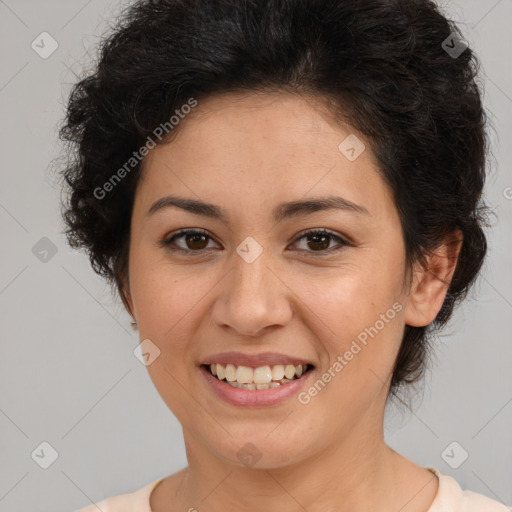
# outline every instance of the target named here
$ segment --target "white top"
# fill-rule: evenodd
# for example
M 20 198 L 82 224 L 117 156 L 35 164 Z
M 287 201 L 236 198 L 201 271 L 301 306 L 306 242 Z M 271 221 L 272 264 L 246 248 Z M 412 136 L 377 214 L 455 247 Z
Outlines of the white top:
M 438 492 L 431 506 L 427 512 L 512 512 L 512 508 L 481 494 L 466 490 L 462 490 L 457 481 L 448 475 L 444 475 L 434 468 L 427 468 L 438 476 L 439 482 Z M 96 504 L 81 509 L 75 512 L 98 512 L 98 508 L 103 512 L 152 512 L 150 507 L 149 498 L 152 491 L 163 479 L 159 479 L 148 484 L 135 492 L 119 495 L 104 499 Z

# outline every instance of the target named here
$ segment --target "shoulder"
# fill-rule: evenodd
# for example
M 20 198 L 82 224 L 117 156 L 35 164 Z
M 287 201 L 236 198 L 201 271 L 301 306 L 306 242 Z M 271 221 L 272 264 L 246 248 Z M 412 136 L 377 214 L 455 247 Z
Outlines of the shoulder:
M 429 512 L 511 512 L 512 508 L 508 507 L 502 503 L 494 500 L 484 495 L 468 490 L 463 490 L 455 479 L 447 475 L 443 475 L 436 468 L 427 468 L 437 475 L 439 480 L 439 488 L 435 499 L 428 511 Z
M 104 512 L 151 512 L 149 504 L 149 499 L 152 489 L 162 480 L 160 479 L 149 483 L 143 487 L 135 491 L 106 498 L 96 503 L 76 511 L 77 512 L 98 512 L 98 509 Z

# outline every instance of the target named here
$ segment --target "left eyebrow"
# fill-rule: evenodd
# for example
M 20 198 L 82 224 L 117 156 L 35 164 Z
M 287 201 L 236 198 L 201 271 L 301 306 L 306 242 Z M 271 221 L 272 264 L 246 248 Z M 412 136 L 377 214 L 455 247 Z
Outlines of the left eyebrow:
M 310 214 L 318 211 L 334 209 L 347 211 L 359 214 L 370 215 L 369 211 L 363 206 L 338 196 L 327 196 L 304 200 L 285 202 L 280 204 L 272 210 L 272 215 L 275 222 L 281 222 L 286 219 L 297 216 Z M 148 217 L 158 211 L 170 207 L 175 207 L 180 208 L 195 214 L 222 220 L 223 222 L 228 223 L 228 215 L 226 211 L 217 205 L 199 200 L 169 195 L 159 199 L 152 204 L 147 213 Z
M 303 201 L 296 201 L 286 202 L 279 205 L 273 210 L 273 217 L 276 222 L 295 216 L 309 214 L 318 211 L 334 209 L 347 211 L 360 214 L 370 215 L 369 211 L 363 206 L 338 196 L 325 196 Z

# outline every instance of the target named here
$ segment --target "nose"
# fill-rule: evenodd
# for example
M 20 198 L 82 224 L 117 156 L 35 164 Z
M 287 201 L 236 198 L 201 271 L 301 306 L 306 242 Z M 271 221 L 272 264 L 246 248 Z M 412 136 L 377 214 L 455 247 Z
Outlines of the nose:
M 282 276 L 270 267 L 268 260 L 264 253 L 250 264 L 237 255 L 235 258 L 233 271 L 228 273 L 218 290 L 218 295 L 212 311 L 212 322 L 224 329 L 231 329 L 236 335 L 256 337 L 271 329 L 284 326 L 291 320 L 293 312 L 292 301 L 293 294 L 285 284 Z

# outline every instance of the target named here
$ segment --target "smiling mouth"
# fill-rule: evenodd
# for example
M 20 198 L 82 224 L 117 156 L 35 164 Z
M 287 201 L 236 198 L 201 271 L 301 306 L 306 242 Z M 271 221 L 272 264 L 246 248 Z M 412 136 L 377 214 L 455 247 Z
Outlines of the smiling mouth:
M 255 368 L 230 364 L 222 364 L 216 363 L 201 365 L 205 368 L 217 379 L 239 389 L 258 390 L 262 390 L 281 386 L 300 378 L 314 368 L 312 364 L 302 365 L 266 365 Z

